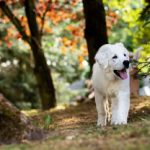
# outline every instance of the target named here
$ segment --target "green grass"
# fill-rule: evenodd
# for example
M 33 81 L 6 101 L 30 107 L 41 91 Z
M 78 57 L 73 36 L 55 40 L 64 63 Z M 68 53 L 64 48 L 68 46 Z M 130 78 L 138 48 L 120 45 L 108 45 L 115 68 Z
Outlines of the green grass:
M 24 141 L 27 144 L 4 146 L 0 147 L 1 150 L 34 150 L 38 149 L 45 150 L 51 149 L 55 150 L 59 149 L 60 150 L 74 150 L 79 149 L 83 150 L 98 149 L 104 149 L 117 150 L 115 149 L 131 150 L 135 149 L 136 150 L 148 150 L 150 147 L 150 124 L 148 124 L 143 121 L 141 122 L 131 123 L 127 125 L 115 126 L 109 126 L 100 128 L 100 127 L 89 126 L 89 125 L 83 129 L 83 128 L 76 130 L 78 129 L 73 129 L 68 132 L 67 130 L 60 134 L 53 136 L 41 141 L 32 142 Z

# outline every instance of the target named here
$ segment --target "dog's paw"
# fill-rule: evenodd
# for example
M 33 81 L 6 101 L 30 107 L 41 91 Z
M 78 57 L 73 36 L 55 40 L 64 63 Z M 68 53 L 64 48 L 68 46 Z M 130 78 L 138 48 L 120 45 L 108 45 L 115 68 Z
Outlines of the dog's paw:
M 106 124 L 98 123 L 97 122 L 97 127 L 102 127 L 106 126 Z
M 107 124 L 106 123 L 106 119 L 98 119 L 97 126 L 106 126 Z
M 127 124 L 127 121 L 123 121 L 119 120 L 121 121 L 117 120 L 119 121 L 111 121 L 111 125 L 116 125 Z

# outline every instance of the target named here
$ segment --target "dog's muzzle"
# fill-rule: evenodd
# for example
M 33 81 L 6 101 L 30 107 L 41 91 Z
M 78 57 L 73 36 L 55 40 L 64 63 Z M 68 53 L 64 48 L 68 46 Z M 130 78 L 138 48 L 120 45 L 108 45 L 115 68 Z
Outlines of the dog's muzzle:
M 130 68 L 129 67 L 129 62 L 130 61 L 127 60 L 123 61 L 124 68 L 121 70 L 114 70 L 115 75 L 120 78 L 123 79 L 127 79 L 128 77 L 128 75 L 126 69 Z
M 128 77 L 127 73 L 125 68 L 121 70 L 114 70 L 114 72 L 116 75 L 117 76 L 121 78 L 122 79 L 127 79 Z

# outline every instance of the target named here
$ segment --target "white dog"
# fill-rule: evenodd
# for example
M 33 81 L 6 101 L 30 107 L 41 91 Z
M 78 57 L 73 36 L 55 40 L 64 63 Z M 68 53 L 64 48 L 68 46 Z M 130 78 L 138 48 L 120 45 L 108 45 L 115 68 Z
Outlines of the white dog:
M 93 67 L 93 73 L 92 77 L 95 94 L 96 107 L 98 112 L 98 118 L 97 125 L 106 126 L 107 122 L 107 118 L 109 120 L 110 117 L 109 114 L 108 98 L 111 98 L 112 102 L 111 103 L 111 109 L 112 113 L 111 124 L 127 124 L 127 120 L 130 104 L 130 98 L 129 77 L 129 53 L 122 43 L 117 43 L 113 45 L 109 44 L 103 45 L 98 51 L 95 57 L 96 61 L 96 62 Z M 140 56 L 140 52 L 143 48 L 141 47 L 136 51 L 134 57 L 132 58 L 138 60 L 139 56 Z

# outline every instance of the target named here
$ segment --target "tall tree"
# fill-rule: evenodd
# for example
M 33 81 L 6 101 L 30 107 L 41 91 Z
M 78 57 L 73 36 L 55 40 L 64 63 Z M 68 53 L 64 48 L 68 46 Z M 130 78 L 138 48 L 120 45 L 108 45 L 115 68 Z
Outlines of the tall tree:
M 34 74 L 35 74 L 38 85 L 40 96 L 42 101 L 42 105 L 44 110 L 54 107 L 56 104 L 55 93 L 54 86 L 52 80 L 51 73 L 50 75 L 50 70 L 46 62 L 46 57 L 45 59 L 44 53 L 42 47 L 41 40 L 41 36 L 38 26 L 36 18 L 36 13 L 35 4 L 34 0 L 26 0 L 21 2 L 25 2 L 24 3 L 26 15 L 28 22 L 29 27 L 31 34 L 30 36 L 27 35 L 25 29 L 23 25 L 22 27 L 21 21 L 16 17 L 8 6 L 7 3 L 7 1 L 3 0 L 1 1 L 0 2 L 0 7 L 5 14 L 11 21 L 13 23 L 20 33 L 22 37 L 22 39 L 26 41 L 30 45 L 34 58 Z
M 102 0 L 83 0 L 84 12 L 86 23 L 85 34 L 85 38 L 86 38 L 89 55 L 89 60 L 91 71 L 92 73 L 92 68 L 94 63 L 95 63 L 94 57 L 100 46 L 101 46 L 108 43 L 106 27 L 106 23 L 104 7 Z

